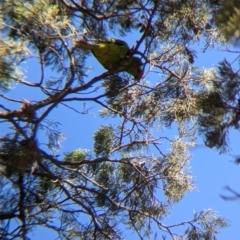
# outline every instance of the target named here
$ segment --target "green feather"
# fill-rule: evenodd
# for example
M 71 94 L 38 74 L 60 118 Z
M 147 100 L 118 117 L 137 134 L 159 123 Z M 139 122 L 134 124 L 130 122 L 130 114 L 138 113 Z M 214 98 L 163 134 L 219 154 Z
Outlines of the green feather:
M 76 46 L 82 49 L 91 50 L 91 51 L 97 60 L 102 64 L 105 69 L 112 70 L 112 69 L 120 71 L 125 71 L 132 75 L 133 76 L 138 79 L 142 77 L 142 71 L 141 67 L 142 63 L 140 59 L 136 57 L 129 57 L 130 49 L 127 43 L 121 40 L 117 39 L 107 39 L 105 40 L 99 40 L 94 44 L 89 43 L 82 40 L 78 41 Z

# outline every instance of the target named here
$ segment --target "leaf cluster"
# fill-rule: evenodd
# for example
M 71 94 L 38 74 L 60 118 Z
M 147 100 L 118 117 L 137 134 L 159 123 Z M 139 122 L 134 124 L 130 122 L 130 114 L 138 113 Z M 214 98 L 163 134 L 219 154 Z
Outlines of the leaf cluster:
M 227 41 L 231 41 L 236 44 L 238 44 L 239 39 L 240 35 L 240 28 L 239 24 L 240 16 L 240 5 L 239 1 L 235 0 L 232 0 L 228 1 L 222 1 L 221 7 L 219 8 L 218 13 L 216 19 L 216 23 L 217 25 L 220 29 L 225 37 Z
M 208 92 L 204 91 L 199 94 L 197 102 L 198 106 L 202 111 L 198 118 L 198 122 L 200 130 L 204 137 L 206 145 L 210 147 L 215 147 L 223 152 L 227 150 L 229 145 L 228 134 L 230 128 L 239 129 L 239 98 L 240 100 L 239 92 L 240 88 L 239 81 L 239 74 L 233 70 L 231 64 L 227 60 L 223 60 L 225 61 L 220 62 L 217 68 L 217 72 L 213 83 L 211 91 Z
M 1 90 L 8 89 L 12 86 L 22 89 L 22 93 L 38 92 L 28 99 L 14 97 L 6 92 L 0 95 L 0 121 L 7 126 L 5 135 L 0 138 L 0 157 L 1 187 L 0 218 L 1 222 L 0 239 L 16 238 L 27 239 L 35 227 L 44 227 L 53 230 L 60 239 L 123 239 L 122 229 L 130 229 L 142 239 L 152 238 L 154 223 L 163 232 L 173 238 L 186 236 L 173 229 L 179 225 L 166 225 L 162 222 L 172 208 L 173 204 L 181 200 L 186 192 L 195 189 L 189 169 L 189 149 L 194 143 L 195 118 L 201 110 L 205 119 L 199 118 L 199 123 L 213 122 L 212 120 L 206 121 L 218 113 L 226 125 L 226 104 L 232 103 L 228 109 L 236 109 L 237 105 L 238 81 L 219 81 L 213 86 L 217 93 L 206 97 L 201 90 L 205 87 L 204 77 L 194 66 L 195 53 L 190 45 L 202 39 L 205 49 L 218 40 L 212 11 L 217 6 L 210 1 L 120 0 L 92 0 L 88 1 L 62 0 L 49 1 L 37 0 L 23 0 L 19 1 L 5 0 L 1 4 L 0 77 Z M 77 47 L 76 42 L 82 40 L 105 38 L 114 35 L 117 39 L 131 33 L 138 37 L 132 48 L 146 63 L 146 77 L 138 82 L 132 80 L 128 74 L 107 71 L 97 76 L 91 77 L 91 61 L 86 61 L 88 54 Z M 101 108 L 100 116 L 116 120 L 114 124 L 101 125 L 95 132 L 92 146 L 94 157 L 89 150 L 73 149 L 63 155 L 58 152 L 64 139 L 64 134 L 59 127 L 66 109 L 76 114 L 77 123 L 81 126 L 81 118 L 86 114 L 91 114 L 92 107 Z M 210 228 L 215 229 L 226 225 L 218 225 L 210 216 L 208 221 L 199 214 L 194 219 L 178 224 L 189 229 L 187 235 L 192 236 L 193 230 L 199 228 L 201 237 L 207 235 Z M 30 67 L 37 64 L 39 73 L 30 77 L 23 63 Z M 230 76 L 231 69 L 227 64 L 223 64 L 219 76 Z M 167 137 L 166 127 L 174 126 L 177 130 L 177 137 Z M 59 110 L 63 111 L 56 121 L 55 113 Z M 203 104 L 207 101 L 212 104 L 211 108 Z M 206 131 L 212 129 L 207 125 L 202 127 Z M 232 79 L 238 79 L 236 72 Z M 207 227 L 198 227 L 204 223 Z M 78 109 L 83 105 L 83 111 Z M 156 135 L 156 129 L 160 130 Z

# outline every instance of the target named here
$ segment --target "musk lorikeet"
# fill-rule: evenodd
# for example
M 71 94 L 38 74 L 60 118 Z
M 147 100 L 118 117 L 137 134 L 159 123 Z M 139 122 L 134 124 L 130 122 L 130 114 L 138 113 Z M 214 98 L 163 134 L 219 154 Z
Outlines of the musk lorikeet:
M 143 64 L 140 58 L 130 55 L 130 49 L 126 42 L 118 39 L 105 39 L 103 40 L 96 40 L 94 44 L 87 42 L 83 40 L 78 40 L 76 46 L 82 49 L 91 50 L 96 59 L 101 63 L 104 68 L 108 70 L 112 70 L 125 71 L 132 75 L 136 80 L 140 80 L 143 74 Z

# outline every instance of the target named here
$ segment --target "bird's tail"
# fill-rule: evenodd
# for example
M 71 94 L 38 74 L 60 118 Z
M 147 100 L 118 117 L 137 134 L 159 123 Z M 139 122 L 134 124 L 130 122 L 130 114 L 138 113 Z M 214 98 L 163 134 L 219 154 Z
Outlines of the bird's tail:
M 92 50 L 94 47 L 95 46 L 90 43 L 84 40 L 80 39 L 81 40 L 77 40 L 75 43 L 75 48 L 79 48 L 88 50 Z

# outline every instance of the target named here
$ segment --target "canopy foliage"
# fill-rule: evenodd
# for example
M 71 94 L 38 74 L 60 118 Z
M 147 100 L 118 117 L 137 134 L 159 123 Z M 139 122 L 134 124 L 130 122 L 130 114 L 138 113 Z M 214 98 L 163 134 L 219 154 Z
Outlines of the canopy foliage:
M 1 123 L 8 129 L 1 134 L 0 155 L 1 191 L 0 196 L 0 238 L 5 239 L 28 239 L 31 233 L 39 226 L 45 227 L 55 232 L 60 239 L 124 239 L 126 229 L 132 229 L 141 239 L 152 238 L 153 226 L 157 227 L 159 235 L 164 234 L 176 239 L 213 239 L 220 229 L 227 226 L 227 222 L 212 211 L 206 210 L 195 214 L 192 220 L 170 225 L 164 224 L 164 219 L 170 212 L 172 205 L 182 199 L 186 193 L 196 188 L 189 167 L 190 158 L 189 149 L 195 142 L 195 133 L 198 127 L 210 147 L 224 148 L 226 144 L 226 131 L 232 126 L 238 128 L 239 90 L 238 72 L 234 72 L 227 61 L 221 62 L 217 71 L 213 69 L 201 70 L 195 64 L 196 53 L 194 50 L 196 41 L 202 44 L 205 51 L 225 42 L 221 32 L 222 20 L 216 20 L 222 5 L 221 1 L 199 0 L 93 0 L 86 1 L 69 0 L 1 0 L 0 79 L 1 94 L 0 115 Z M 126 73 L 107 71 L 93 77 L 88 61 L 89 53 L 77 47 L 76 43 L 80 38 L 85 40 L 114 37 L 128 40 L 128 36 L 135 36 L 132 50 L 140 56 L 145 65 L 145 76 L 137 83 Z M 89 109 L 78 110 L 75 103 L 86 103 L 98 106 L 100 116 L 105 117 L 106 121 L 114 117 L 115 121 L 99 127 L 94 134 L 92 147 L 93 151 L 81 149 L 72 149 L 64 154 L 57 155 L 65 133 L 59 130 L 60 119 L 54 119 L 54 113 L 59 105 L 74 111 L 79 119 L 79 126 L 74 126 L 76 132 Z M 39 92 L 35 98 L 29 99 L 10 96 L 13 88 Z M 40 71 L 34 78 L 29 78 L 26 65 L 31 66 L 33 60 Z M 178 135 L 171 138 L 163 131 L 172 126 L 177 129 Z M 184 231 L 178 231 L 177 226 L 184 226 Z

